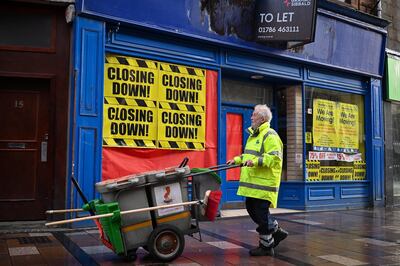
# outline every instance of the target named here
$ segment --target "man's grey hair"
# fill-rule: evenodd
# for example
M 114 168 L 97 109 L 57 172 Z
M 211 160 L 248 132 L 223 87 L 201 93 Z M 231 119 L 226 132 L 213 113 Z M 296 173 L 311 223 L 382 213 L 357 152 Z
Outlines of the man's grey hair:
M 264 104 L 264 105 L 259 104 L 254 107 L 254 111 L 260 115 L 263 119 L 266 122 L 270 122 L 272 119 L 272 113 L 270 109 L 267 105 Z

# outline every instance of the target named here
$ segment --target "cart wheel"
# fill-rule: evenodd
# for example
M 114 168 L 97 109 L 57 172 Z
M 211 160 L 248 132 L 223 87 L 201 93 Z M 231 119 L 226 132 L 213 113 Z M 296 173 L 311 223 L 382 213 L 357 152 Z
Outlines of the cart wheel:
M 181 255 L 183 251 L 185 243 L 184 236 L 182 232 L 176 227 L 172 225 L 161 225 L 154 229 L 150 235 L 147 246 L 151 255 L 155 257 L 164 262 L 168 262 L 173 260 Z
M 134 250 L 130 250 L 127 252 L 127 256 L 125 256 L 125 259 L 127 262 L 131 262 L 136 260 L 137 259 L 137 255 L 136 253 L 137 249 L 132 249 Z

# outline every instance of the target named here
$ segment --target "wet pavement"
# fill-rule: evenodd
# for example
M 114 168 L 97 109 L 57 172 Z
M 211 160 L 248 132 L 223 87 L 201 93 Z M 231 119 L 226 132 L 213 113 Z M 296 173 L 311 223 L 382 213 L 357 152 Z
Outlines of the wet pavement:
M 249 257 L 248 250 L 258 245 L 258 236 L 255 230 L 255 226 L 248 216 L 243 216 L 219 219 L 215 222 L 200 222 L 202 242 L 189 236 L 185 236 L 185 246 L 182 256 L 167 265 L 400 265 L 400 208 L 376 208 L 355 210 L 316 212 L 285 213 L 275 214 L 280 224 L 290 235 L 276 247 L 274 257 Z M 128 262 L 123 258 L 116 255 L 100 242 L 98 232 L 94 228 L 78 229 L 61 229 L 43 230 L 39 228 L 23 230 L 19 228 L 6 230 L 0 228 L 0 265 L 114 265 L 163 265 L 153 258 L 142 248 L 137 251 L 138 257 L 134 262 Z M 198 238 L 197 234 L 193 235 Z

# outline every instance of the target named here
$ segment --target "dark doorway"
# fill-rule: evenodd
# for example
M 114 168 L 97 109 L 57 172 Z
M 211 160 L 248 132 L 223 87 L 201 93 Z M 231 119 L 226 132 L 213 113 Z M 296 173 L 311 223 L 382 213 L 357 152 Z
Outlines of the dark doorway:
M 0 21 L 4 29 L 0 30 L 2 37 L 0 42 L 0 182 L 0 220 L 5 221 L 28 220 L 45 220 L 45 209 L 64 209 L 66 196 L 68 119 L 69 93 L 68 89 L 70 64 L 70 41 L 71 25 L 67 24 L 65 18 L 65 11 L 68 4 L 37 4 L 32 1 L 27 2 L 13 1 L 5 1 L 0 9 Z
M 49 80 L 17 78 L 0 78 L 0 174 L 2 182 L 0 188 L 0 212 L 4 214 L 2 219 L 13 220 L 43 219 L 47 207 L 51 206 L 52 168 L 52 146 L 49 142 L 49 87 Z

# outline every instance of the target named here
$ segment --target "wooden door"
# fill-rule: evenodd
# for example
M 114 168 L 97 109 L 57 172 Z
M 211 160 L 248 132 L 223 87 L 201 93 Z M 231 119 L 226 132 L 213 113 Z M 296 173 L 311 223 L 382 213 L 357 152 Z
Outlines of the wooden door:
M 52 188 L 52 150 L 49 135 L 49 102 L 50 80 L 42 79 L 12 78 L 2 77 L 0 81 L 0 149 L 0 220 L 36 220 L 45 218 L 45 209 L 51 206 Z

